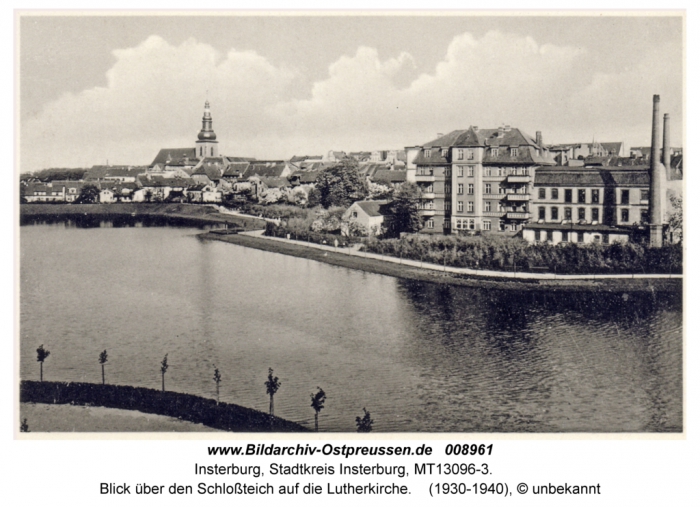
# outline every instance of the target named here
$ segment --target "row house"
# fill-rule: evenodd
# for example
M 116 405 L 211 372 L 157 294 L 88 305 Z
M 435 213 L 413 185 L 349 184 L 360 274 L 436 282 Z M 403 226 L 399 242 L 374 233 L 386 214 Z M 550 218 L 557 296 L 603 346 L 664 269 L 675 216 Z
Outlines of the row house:
M 464 231 L 518 231 L 532 218 L 529 204 L 534 178 L 535 168 L 544 165 L 554 165 L 553 159 L 543 145 L 540 132 L 535 139 L 516 128 L 505 126 L 495 129 L 482 129 L 473 126 L 466 130 L 457 130 L 419 147 L 407 148 L 408 157 L 415 170 L 415 180 L 421 189 L 420 213 L 423 218 L 423 232 L 449 234 Z
M 81 181 L 74 181 L 70 180 L 62 181 L 57 180 L 50 182 L 31 182 L 22 187 L 22 194 L 25 200 L 30 203 L 35 202 L 72 202 L 76 200 L 80 194 L 81 190 L 85 183 Z

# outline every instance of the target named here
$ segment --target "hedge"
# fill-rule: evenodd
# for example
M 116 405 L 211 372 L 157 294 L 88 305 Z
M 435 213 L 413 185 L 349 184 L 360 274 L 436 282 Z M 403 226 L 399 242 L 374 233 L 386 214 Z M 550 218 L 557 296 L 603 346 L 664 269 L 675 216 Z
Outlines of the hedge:
M 70 404 L 132 410 L 172 417 L 227 431 L 238 432 L 304 432 L 309 430 L 301 425 L 252 409 L 233 404 L 221 403 L 217 404 L 215 400 L 188 394 L 139 387 L 85 383 L 43 382 L 23 380 L 20 385 L 20 402 L 27 403 Z

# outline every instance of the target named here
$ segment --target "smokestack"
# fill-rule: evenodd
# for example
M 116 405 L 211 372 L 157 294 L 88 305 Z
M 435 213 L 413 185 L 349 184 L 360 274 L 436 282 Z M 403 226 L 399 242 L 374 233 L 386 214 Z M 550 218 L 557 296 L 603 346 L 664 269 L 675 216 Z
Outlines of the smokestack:
M 663 118 L 663 139 L 662 158 L 664 167 L 668 173 L 670 167 L 671 150 L 670 143 L 670 115 L 666 113 Z
M 542 133 L 541 131 L 537 131 L 536 134 L 536 144 L 541 147 L 543 147 L 543 142 Z
M 663 244 L 663 225 L 662 202 L 665 197 L 661 191 L 662 180 L 664 171 L 661 162 L 661 154 L 660 150 L 661 138 L 661 133 L 659 113 L 659 105 L 660 99 L 659 95 L 653 95 L 652 133 L 650 161 L 650 207 L 649 211 L 650 221 L 650 247 L 661 247 Z

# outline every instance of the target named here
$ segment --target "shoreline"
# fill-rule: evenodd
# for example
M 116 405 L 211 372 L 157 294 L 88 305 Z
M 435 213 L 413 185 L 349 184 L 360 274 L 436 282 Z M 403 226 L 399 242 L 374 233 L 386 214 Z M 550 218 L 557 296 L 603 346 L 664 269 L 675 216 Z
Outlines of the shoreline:
M 161 203 L 126 203 L 94 204 L 42 204 L 28 203 L 20 204 L 19 213 L 20 222 L 24 219 L 51 219 L 56 220 L 75 217 L 100 219 L 123 218 L 144 218 L 163 219 L 173 224 L 202 226 L 211 225 L 233 225 L 248 230 L 264 229 L 266 221 L 262 219 L 250 216 L 221 213 L 212 206 L 199 204 Z
M 366 257 L 348 255 L 344 253 L 270 239 L 243 234 L 229 235 L 224 236 L 210 233 L 203 233 L 198 236 L 207 240 L 219 241 L 270 252 L 313 260 L 340 267 L 411 280 L 468 287 L 510 290 L 529 290 L 555 292 L 560 291 L 617 292 L 632 291 L 655 292 L 673 292 L 682 291 L 683 279 L 654 278 L 656 279 L 628 278 L 621 279 L 611 278 L 573 280 L 543 279 L 534 278 L 524 279 L 497 278 L 486 275 L 466 275 L 445 271 L 440 271 Z
M 654 292 L 678 292 L 683 290 L 683 278 L 614 278 L 586 279 L 510 278 L 485 274 L 466 274 L 435 270 L 373 258 L 352 255 L 299 244 L 243 234 L 218 234 L 207 232 L 199 235 L 202 239 L 221 241 L 260 250 L 313 260 L 336 266 L 405 279 L 460 286 L 509 290 L 616 292 L 631 291 Z M 88 204 L 30 204 L 20 204 L 20 219 L 59 219 L 75 217 L 104 218 L 127 218 L 164 219 L 168 224 L 204 226 L 210 225 L 235 226 L 247 231 L 264 229 L 266 221 L 252 216 L 220 213 L 214 207 L 200 204 L 130 203 Z

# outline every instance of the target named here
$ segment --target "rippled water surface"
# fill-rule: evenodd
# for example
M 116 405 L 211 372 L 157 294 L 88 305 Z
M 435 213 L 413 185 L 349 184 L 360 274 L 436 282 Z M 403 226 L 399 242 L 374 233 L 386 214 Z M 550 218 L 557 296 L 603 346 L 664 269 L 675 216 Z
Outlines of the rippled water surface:
M 51 353 L 44 366 L 46 380 L 100 382 L 99 352 L 107 348 L 106 382 L 160 388 L 160 360 L 168 353 L 167 389 L 214 397 L 213 365 L 222 372 L 221 399 L 266 411 L 268 404 L 264 383 L 270 366 L 283 383 L 275 399 L 276 415 L 311 426 L 314 420 L 309 396 L 320 385 L 329 396 L 319 418 L 321 430 L 354 431 L 356 418 L 365 406 L 372 414 L 376 431 L 489 432 L 631 432 L 682 431 L 682 299 L 680 294 L 565 294 L 484 290 L 396 279 L 219 242 L 201 241 L 197 229 L 158 227 L 78 228 L 63 224 L 22 226 L 21 231 L 21 378 L 38 379 L 39 371 L 35 349 L 42 343 Z

